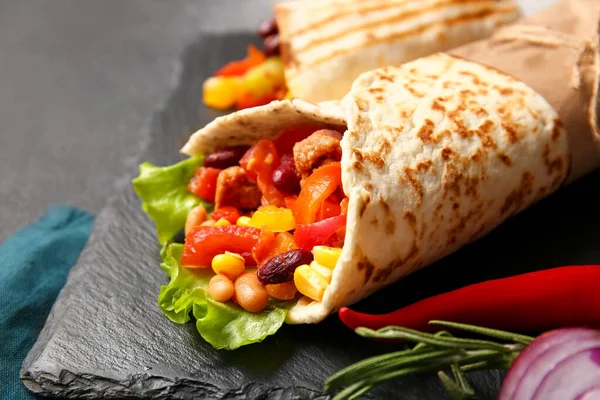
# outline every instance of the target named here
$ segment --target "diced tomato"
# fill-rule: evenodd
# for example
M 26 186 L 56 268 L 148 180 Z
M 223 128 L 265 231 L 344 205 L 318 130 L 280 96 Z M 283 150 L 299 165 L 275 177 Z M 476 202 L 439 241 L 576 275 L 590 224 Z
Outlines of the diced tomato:
M 216 168 L 211 168 L 199 167 L 194 171 L 194 175 L 187 186 L 188 190 L 201 198 L 214 204 L 215 199 L 217 178 L 221 170 Z
M 268 93 L 264 95 L 259 97 L 255 97 L 249 94 L 244 92 L 240 96 L 237 100 L 236 105 L 236 109 L 239 110 L 248 108 L 255 107 L 267 104 L 278 99 L 274 93 Z
M 340 162 L 329 162 L 315 170 L 305 181 L 293 209 L 295 219 L 298 224 L 309 224 L 316 221 L 318 216 L 317 214 L 322 205 L 325 201 L 341 184 L 341 169 Z
M 280 155 L 292 153 L 294 145 L 298 142 L 303 140 L 309 136 L 313 133 L 321 128 L 317 126 L 307 125 L 304 125 L 284 130 L 274 141 L 276 148 Z
M 345 228 L 346 222 L 346 215 L 339 215 L 315 223 L 304 225 L 298 225 L 294 234 L 294 241 L 301 249 L 312 250 L 313 246 L 329 244 L 332 239 L 332 235 L 336 235 L 340 229 Z
M 253 67 L 258 65 L 265 61 L 267 58 L 264 54 L 253 45 L 249 45 L 247 51 L 247 56 L 244 60 L 233 61 L 228 63 L 224 66 L 219 69 L 215 74 L 215 76 L 239 76 L 244 75 L 247 71 Z
M 268 205 L 274 205 L 280 207 L 284 206 L 284 194 L 275 188 L 273 181 L 273 171 L 279 164 L 279 156 L 273 142 L 268 140 L 261 140 L 249 149 L 239 162 L 241 166 L 251 178 L 256 180 L 259 188 L 263 196 L 264 202 Z
M 230 206 L 224 206 L 216 210 L 211 214 L 211 218 L 215 221 L 217 221 L 222 218 L 226 219 L 230 223 L 235 225 L 238 218 L 242 215 L 237 208 Z
M 253 259 L 256 263 L 256 265 L 260 265 L 268 256 L 275 243 L 276 239 L 275 235 L 271 229 L 264 227 L 261 231 L 259 240 L 256 244 L 252 249 L 251 252 Z
M 332 217 L 337 216 L 341 214 L 341 209 L 340 202 L 331 199 L 330 197 L 323 202 L 320 208 L 318 213 L 317 220 L 323 220 Z
M 342 215 L 347 215 L 348 211 L 349 198 L 347 197 L 345 197 L 341 202 L 340 204 L 341 212 Z
M 229 225 L 227 226 L 200 226 L 192 229 L 186 237 L 184 248 L 181 258 L 181 265 L 190 268 L 209 268 L 213 257 L 226 251 L 234 252 L 242 255 L 249 264 L 254 265 L 254 260 L 251 255 L 252 248 L 257 244 L 260 238 L 261 230 L 253 227 Z

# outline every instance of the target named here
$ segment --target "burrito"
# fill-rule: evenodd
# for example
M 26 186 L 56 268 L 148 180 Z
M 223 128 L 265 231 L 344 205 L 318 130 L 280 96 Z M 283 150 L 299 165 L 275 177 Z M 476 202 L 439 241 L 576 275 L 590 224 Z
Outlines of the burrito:
M 383 67 L 361 74 L 341 101 L 310 103 L 300 99 L 284 100 L 222 116 L 192 135 L 181 151 L 191 157 L 176 165 L 163 168 L 143 163 L 133 186 L 143 201 L 143 208 L 155 221 L 162 246 L 163 269 L 172 280 L 160 290 L 159 306 L 170 319 L 181 324 L 189 320 L 192 312 L 201 336 L 217 348 L 232 349 L 261 340 L 277 331 L 284 322 L 291 324 L 318 323 L 343 306 L 349 305 L 470 243 L 540 199 L 600 166 L 600 150 L 597 115 L 598 45 L 597 22 L 576 35 L 529 23 L 504 28 L 491 38 L 447 53 L 438 53 L 395 67 Z M 171 241 L 181 228 L 186 230 L 184 244 Z M 567 0 L 554 8 L 563 13 Z
M 514 1 L 500 0 L 471 1 L 467 0 L 373 0 L 369 1 L 355 0 L 307 1 L 285 2 L 275 6 L 275 16 L 279 32 L 280 51 L 285 68 L 285 76 L 288 87 L 293 96 L 314 102 L 341 99 L 349 90 L 355 78 L 363 72 L 390 65 L 398 65 L 440 51 L 451 49 L 469 42 L 489 37 L 495 29 L 518 19 L 520 12 Z
M 263 24 L 258 31 L 264 38 L 263 52 L 250 45 L 245 60 L 234 61 L 224 66 L 205 82 L 203 90 L 205 105 L 220 109 L 228 109 L 234 106 L 240 109 L 266 104 L 273 100 L 295 97 L 314 102 L 341 99 L 349 90 L 353 81 L 360 73 L 388 65 L 396 65 L 470 42 L 489 37 L 495 29 L 519 19 L 520 11 L 512 0 L 313 0 L 278 3 L 274 8 L 274 17 Z

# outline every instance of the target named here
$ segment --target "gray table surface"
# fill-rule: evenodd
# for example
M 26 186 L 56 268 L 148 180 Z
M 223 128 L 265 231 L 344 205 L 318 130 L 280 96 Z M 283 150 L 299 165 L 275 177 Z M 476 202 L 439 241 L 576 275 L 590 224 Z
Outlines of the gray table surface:
M 163 102 L 177 77 L 178 67 L 177 61 L 185 46 L 204 30 L 213 31 L 253 30 L 268 13 L 272 0 L 0 0 L 0 243 L 20 226 L 32 222 L 51 204 L 62 203 L 73 205 L 95 213 L 99 212 L 117 185 L 126 183 L 135 170 L 135 156 L 145 137 L 145 130 L 153 110 Z M 524 0 L 519 2 L 527 12 L 541 8 L 554 0 Z

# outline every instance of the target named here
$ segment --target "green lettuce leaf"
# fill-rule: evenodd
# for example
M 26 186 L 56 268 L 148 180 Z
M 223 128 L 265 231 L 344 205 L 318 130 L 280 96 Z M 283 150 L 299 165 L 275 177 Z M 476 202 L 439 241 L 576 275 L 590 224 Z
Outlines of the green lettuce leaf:
M 204 205 L 209 212 L 212 208 L 212 204 L 206 202 L 187 190 L 187 185 L 197 167 L 202 166 L 203 157 L 192 157 L 173 165 L 165 167 L 159 167 L 147 162 L 143 163 L 139 166 L 139 176 L 132 181 L 135 192 L 142 200 L 142 208 L 156 224 L 157 233 L 160 244 L 164 244 L 180 231 L 184 227 L 187 214 L 191 209 L 200 204 Z
M 208 291 L 208 284 L 210 279 L 214 274 L 211 269 L 188 269 L 180 267 L 179 261 L 183 248 L 182 244 L 166 244 L 161 251 L 162 262 L 161 267 L 170 278 L 169 284 L 161 287 L 158 302 L 160 308 L 168 318 L 174 322 L 181 324 L 190 321 L 190 311 L 196 320 L 196 327 L 201 336 L 215 348 L 231 350 L 253 343 L 260 342 L 270 335 L 274 334 L 283 324 L 289 308 L 293 305 L 294 301 L 284 302 L 273 301 L 262 313 L 250 313 L 231 303 L 223 303 L 213 300 Z

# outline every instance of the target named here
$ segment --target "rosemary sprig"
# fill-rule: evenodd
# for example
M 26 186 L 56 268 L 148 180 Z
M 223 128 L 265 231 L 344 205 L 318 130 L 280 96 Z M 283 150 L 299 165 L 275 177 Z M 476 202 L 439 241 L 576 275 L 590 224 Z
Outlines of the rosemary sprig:
M 417 344 L 410 349 L 372 357 L 358 362 L 335 373 L 325 382 L 324 389 L 329 392 L 343 388 L 332 400 L 353 399 L 357 398 L 382 382 L 402 376 L 414 374 L 437 373 L 443 385 L 454 399 L 463 400 L 471 398 L 476 394 L 468 381 L 465 372 L 488 369 L 508 369 L 518 354 L 535 338 L 503 331 L 444 321 L 430 321 L 432 325 L 473 333 L 506 342 L 502 343 L 490 340 L 461 338 L 456 337 L 446 331 L 430 334 L 402 327 L 390 326 L 375 331 L 367 328 L 357 328 L 356 333 L 364 337 L 383 339 L 405 340 Z M 444 370 L 451 370 L 451 378 Z

